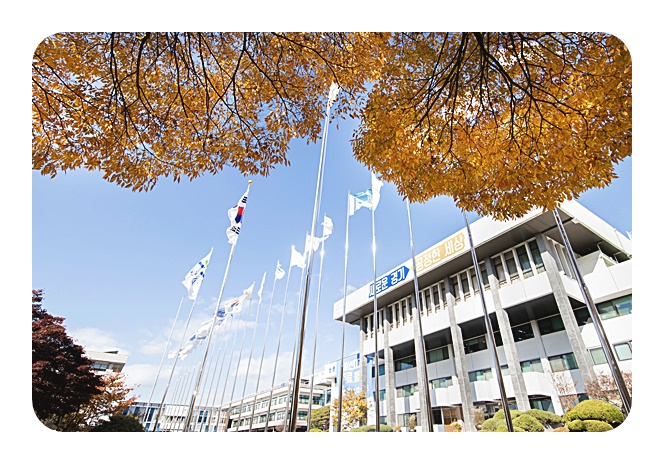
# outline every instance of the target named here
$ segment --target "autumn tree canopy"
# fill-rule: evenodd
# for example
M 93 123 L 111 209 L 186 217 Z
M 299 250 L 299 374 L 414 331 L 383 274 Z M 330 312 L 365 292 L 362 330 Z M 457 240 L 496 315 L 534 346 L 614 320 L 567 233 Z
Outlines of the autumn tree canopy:
M 398 188 L 399 193 L 418 203 L 439 195 L 451 196 L 459 207 L 500 219 L 520 216 L 533 207 L 551 208 L 559 201 L 575 197 L 587 189 L 607 186 L 615 177 L 614 164 L 631 155 L 631 57 L 620 39 L 605 33 L 62 33 L 46 38 L 36 49 L 33 61 L 33 168 L 46 175 L 79 168 L 101 171 L 106 180 L 136 190 L 151 190 L 159 178 L 188 179 L 232 165 L 244 174 L 268 175 L 275 166 L 288 163 L 288 144 L 294 137 L 314 142 L 320 135 L 329 86 L 334 81 L 341 88 L 332 116 L 356 118 L 359 124 L 351 140 L 355 158 Z

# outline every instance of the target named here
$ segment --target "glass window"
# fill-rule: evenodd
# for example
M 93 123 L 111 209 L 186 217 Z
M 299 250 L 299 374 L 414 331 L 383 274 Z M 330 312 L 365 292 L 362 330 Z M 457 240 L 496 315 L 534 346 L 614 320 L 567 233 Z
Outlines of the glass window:
M 444 360 L 449 358 L 449 351 L 448 346 L 442 346 L 444 347 L 437 348 L 428 352 L 427 353 L 427 363 L 431 363 Z
M 532 409 L 537 409 L 550 412 L 555 413 L 552 402 L 550 398 L 543 398 L 541 399 L 530 399 L 529 401 Z
M 588 323 L 592 323 L 592 319 L 589 310 L 585 306 L 578 309 L 574 310 L 574 315 L 578 326 L 581 327 Z
M 480 381 L 484 381 L 492 379 L 493 377 L 491 369 L 486 369 L 484 370 L 480 370 L 474 371 L 469 373 L 469 378 L 470 382 Z
M 496 272 L 496 276 L 500 283 L 506 282 L 506 278 L 502 262 L 501 258 L 502 257 L 498 256 L 493 259 Z
M 494 338 L 496 346 L 502 346 L 503 344 L 502 338 L 501 334 L 499 330 L 496 330 L 494 333 Z
M 384 401 L 385 399 L 386 389 L 385 391 L 384 389 L 379 391 L 379 399 L 380 401 Z M 342 412 L 343 410 L 343 403 L 342 405 Z
M 508 251 L 510 252 L 505 253 L 504 256 L 507 269 L 508 272 L 512 281 L 513 281 L 519 278 L 516 263 L 514 259 L 513 251 Z
M 482 283 L 486 289 L 490 288 L 489 287 L 489 282 L 488 275 L 485 263 L 483 261 L 480 265 L 480 270 L 482 279 Z
M 464 272 L 460 275 L 461 279 L 462 290 L 465 296 L 468 296 L 470 291 L 469 286 L 468 278 L 466 272 Z
M 626 315 L 632 313 L 632 296 L 631 295 L 624 297 L 613 300 L 613 303 L 619 315 Z
M 627 342 L 614 345 L 615 350 L 619 361 L 632 360 L 632 351 L 631 342 Z
M 458 300 L 460 298 L 459 287 L 457 276 L 454 276 L 451 278 L 452 282 L 452 287 L 451 292 L 455 298 L 456 299 Z
M 533 273 L 528 255 L 525 245 L 517 247 L 516 251 L 523 274 L 525 279 L 531 277 Z
M 630 294 L 629 296 L 623 297 L 610 301 L 597 304 L 597 308 L 601 318 L 604 320 L 632 313 L 632 298 Z
M 379 375 L 384 375 L 385 373 L 385 366 L 386 365 L 382 364 L 380 365 L 379 366 Z M 372 378 L 376 377 L 375 376 L 375 367 L 372 367 Z
M 532 326 L 529 321 L 528 323 L 516 326 L 512 328 L 512 332 L 515 343 L 516 342 L 534 338 L 534 334 Z
M 434 306 L 438 306 L 440 303 L 440 301 L 437 286 L 434 286 L 432 289 L 432 301 Z
M 557 356 L 549 357 L 549 359 L 551 366 L 552 372 L 557 372 L 566 370 L 577 369 L 578 367 L 573 353 L 570 353 Z
M 537 244 L 535 240 L 528 243 L 535 266 L 538 273 L 544 272 L 544 267 L 540 252 Z
M 478 292 L 480 288 L 474 268 L 470 273 L 471 275 L 471 279 L 472 285 L 474 292 Z
M 510 376 L 509 369 L 508 365 L 502 365 L 501 368 L 501 374 L 504 378 L 504 376 Z
M 607 364 L 608 362 L 604 353 L 603 349 L 601 347 L 599 348 L 589 349 L 594 364 L 595 365 Z
M 436 388 L 447 388 L 447 387 L 452 385 L 452 377 L 444 377 L 446 378 L 435 379 L 430 381 L 431 388 L 435 389 Z
M 564 326 L 560 315 L 557 315 L 538 320 L 537 322 L 541 335 L 544 335 L 564 330 Z
M 418 390 L 418 385 L 416 384 L 410 384 L 412 385 L 407 385 L 400 387 L 396 388 L 397 398 L 405 397 L 408 397 L 414 395 Z
M 410 369 L 416 367 L 415 356 L 411 356 L 409 357 L 400 359 L 395 361 L 395 371 L 400 371 Z M 384 372 L 380 374 L 384 374 Z
M 540 359 L 532 359 L 534 360 L 529 360 L 521 362 L 521 370 L 523 373 L 534 372 L 544 373 L 543 367 Z
M 468 354 L 480 351 L 487 349 L 486 339 L 484 335 L 467 340 L 464 340 L 464 349 L 466 354 Z

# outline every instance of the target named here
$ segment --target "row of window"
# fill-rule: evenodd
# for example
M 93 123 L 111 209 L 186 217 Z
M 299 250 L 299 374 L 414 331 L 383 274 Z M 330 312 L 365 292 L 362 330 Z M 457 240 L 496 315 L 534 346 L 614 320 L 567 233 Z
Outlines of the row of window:
M 254 404 L 250 404 L 243 405 L 241 409 L 242 413 L 249 412 L 255 407 L 255 409 L 262 409 L 267 408 L 270 399 L 266 399 L 262 401 L 258 401 Z M 289 395 L 285 394 L 280 396 L 272 398 L 272 406 L 285 403 L 288 396 Z M 309 404 L 309 394 L 301 394 L 298 398 L 298 404 Z M 312 401 L 312 405 L 320 405 L 322 401 L 322 397 L 314 395 Z M 240 414 L 240 408 L 239 406 L 232 409 L 230 413 L 231 415 Z M 290 395 L 291 400 L 293 395 Z
M 544 272 L 544 266 L 536 240 L 534 239 L 490 258 L 496 270 L 496 278 L 500 286 L 519 280 L 523 280 L 531 277 L 536 273 Z M 428 315 L 439 311 L 447 306 L 446 299 L 442 297 L 448 289 L 456 301 L 469 299 L 472 294 L 478 294 L 480 287 L 474 267 L 473 266 L 450 277 L 450 289 L 446 288 L 446 280 L 444 279 L 429 287 L 420 290 L 421 316 Z M 379 322 L 383 319 L 383 313 L 387 310 L 387 319 L 389 323 L 396 327 L 412 322 L 416 305 L 411 295 L 379 311 Z M 479 264 L 484 289 L 489 289 L 489 280 L 485 262 Z M 369 337 L 373 337 L 373 314 L 365 316 L 366 329 Z

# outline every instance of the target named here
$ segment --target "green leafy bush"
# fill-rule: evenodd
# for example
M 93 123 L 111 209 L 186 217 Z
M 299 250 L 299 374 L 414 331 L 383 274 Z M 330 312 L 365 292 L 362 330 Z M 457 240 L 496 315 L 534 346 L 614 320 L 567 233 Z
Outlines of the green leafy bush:
M 501 409 L 497 411 L 493 417 L 494 418 L 501 420 L 505 420 L 505 415 L 504 410 Z M 510 410 L 510 415 L 512 419 L 514 419 L 518 417 L 524 413 L 518 410 Z
M 495 417 L 485 420 L 482 426 L 481 431 L 486 432 L 491 432 L 496 431 L 496 430 L 500 424 L 501 424 L 501 420 L 496 418 Z M 503 418 L 502 423 L 506 423 L 505 422 Z
M 315 428 L 310 428 L 309 432 L 324 432 L 321 429 Z
M 560 416 L 551 412 L 547 411 L 543 411 L 538 409 L 531 409 L 523 413 L 533 417 L 538 420 L 541 424 L 546 425 L 560 424 L 564 423 L 564 419 Z
M 577 420 L 596 420 L 605 422 L 610 424 L 614 427 L 620 424 L 624 421 L 624 416 L 619 408 L 607 402 L 600 400 L 584 400 L 567 412 L 564 416 L 564 420 L 568 423 Z
M 606 422 L 597 420 L 583 420 L 577 419 L 568 423 L 568 427 L 571 432 L 603 432 L 608 431 L 614 429 L 611 425 Z
M 508 429 L 506 423 L 499 425 L 498 428 L 494 431 L 499 432 L 508 432 Z M 524 429 L 513 424 L 514 433 L 515 432 L 527 432 Z
M 364 425 L 366 426 L 361 426 L 356 428 L 350 429 L 349 432 L 375 432 L 376 427 L 374 426 L 376 425 Z M 394 430 L 389 426 L 381 423 L 380 428 L 380 432 L 391 432 Z
M 522 429 L 528 432 L 544 432 L 544 426 L 534 417 L 530 415 L 526 414 L 521 414 L 513 420 L 513 425 L 516 431 L 517 427 Z

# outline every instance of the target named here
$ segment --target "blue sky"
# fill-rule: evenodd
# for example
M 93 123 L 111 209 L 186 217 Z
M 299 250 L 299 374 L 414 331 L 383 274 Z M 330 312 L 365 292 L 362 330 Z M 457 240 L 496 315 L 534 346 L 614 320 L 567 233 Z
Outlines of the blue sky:
M 181 298 L 186 291 L 181 281 L 190 268 L 214 246 L 214 252 L 193 313 L 187 336 L 213 314 L 231 247 L 226 238 L 227 210 L 235 204 L 252 179 L 242 230 L 233 256 L 222 300 L 238 296 L 253 282 L 258 290 L 263 273 L 267 274 L 258 324 L 254 326 L 258 304 L 257 294 L 250 309 L 246 304 L 241 320 L 250 323 L 246 332 L 239 328 L 230 375 L 232 383 L 241 345 L 244 363 L 248 362 L 252 334 L 256 332 L 247 393 L 254 391 L 277 259 L 288 271 L 291 245 L 302 252 L 306 233 L 310 230 L 321 145 L 294 141 L 289 152 L 290 167 L 279 166 L 269 177 L 246 177 L 229 168 L 220 174 L 177 183 L 162 178 L 151 192 L 133 192 L 102 180 L 99 173 L 76 171 L 50 178 L 32 173 L 32 242 L 33 260 L 32 287 L 45 290 L 45 307 L 53 314 L 64 317 L 68 332 L 82 345 L 91 350 L 118 349 L 129 356 L 126 368 L 128 382 L 143 399 L 148 400 Z M 334 222 L 334 232 L 325 244 L 316 346 L 316 370 L 340 357 L 341 323 L 332 320 L 332 304 L 342 297 L 347 192 L 356 193 L 370 187 L 371 173 L 353 158 L 349 141 L 355 123 L 342 120 L 330 128 L 318 225 L 326 214 Z M 406 207 L 392 184 L 385 183 L 375 215 L 378 276 L 411 257 Z M 441 197 L 422 204 L 411 205 L 415 250 L 416 254 L 463 227 L 463 216 L 450 199 Z M 578 201 L 622 232 L 631 231 L 631 158 L 618 166 L 619 178 L 608 188 L 584 193 Z M 370 210 L 362 209 L 349 219 L 349 292 L 373 279 Z M 288 291 L 277 382 L 285 381 L 291 365 L 301 271 L 293 266 Z M 286 277 L 276 284 L 260 389 L 269 387 L 272 371 L 286 282 Z M 311 373 L 320 260 L 317 253 L 312 270 L 302 375 Z M 169 349 L 177 348 L 191 304 L 185 299 Z M 345 355 L 358 350 L 358 329 L 347 328 Z M 153 400 L 160 397 L 173 360 L 166 360 Z M 243 383 L 246 364 L 241 364 L 238 381 Z M 224 399 L 230 399 L 230 386 Z M 242 392 L 236 388 L 234 398 Z

